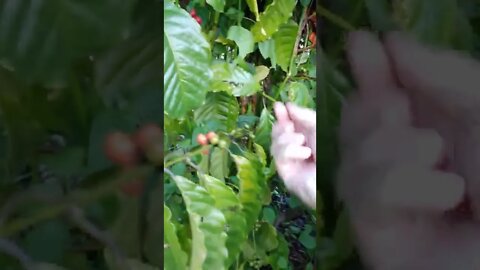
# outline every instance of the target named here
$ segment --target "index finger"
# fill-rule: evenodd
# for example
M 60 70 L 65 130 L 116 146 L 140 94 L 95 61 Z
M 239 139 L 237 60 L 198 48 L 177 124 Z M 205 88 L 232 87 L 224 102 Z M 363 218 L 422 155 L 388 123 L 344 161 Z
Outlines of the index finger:
M 480 106 L 480 93 L 477 88 L 480 83 L 480 64 L 471 58 L 451 50 L 442 51 L 427 47 L 405 34 L 395 32 L 387 35 L 385 46 L 391 58 L 393 67 L 398 75 L 398 79 L 404 87 L 411 90 L 413 95 L 419 94 L 423 94 L 453 116 L 457 116 L 459 120 L 474 120 L 478 122 L 478 114 Z
M 280 102 L 276 102 L 274 105 L 274 109 L 277 120 L 280 124 L 284 124 L 290 122 L 291 122 L 288 112 L 284 104 Z
M 353 75 L 359 89 L 361 95 L 366 95 L 375 98 L 383 92 L 396 88 L 396 81 L 392 74 L 388 57 L 382 43 L 372 33 L 364 31 L 357 31 L 349 34 L 347 47 L 347 52 Z

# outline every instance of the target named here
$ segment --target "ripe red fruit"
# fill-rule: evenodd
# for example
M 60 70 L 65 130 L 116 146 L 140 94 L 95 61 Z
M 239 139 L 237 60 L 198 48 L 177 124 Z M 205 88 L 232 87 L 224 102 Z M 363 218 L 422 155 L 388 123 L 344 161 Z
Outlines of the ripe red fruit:
M 124 166 L 130 166 L 135 164 L 138 158 L 137 154 L 137 150 L 135 145 L 131 139 L 129 135 L 122 132 L 112 132 L 106 136 L 104 147 L 104 151 L 109 159 L 116 164 Z
M 196 10 L 194 9 L 193 8 L 190 12 L 190 14 L 192 17 L 196 16 Z
M 194 16 L 194 18 L 197 22 L 197 23 L 201 25 L 202 23 L 202 19 L 198 16 Z
M 145 150 L 149 144 L 150 144 L 154 141 L 161 140 L 163 139 L 163 135 L 162 130 L 158 125 L 154 124 L 147 124 L 143 126 L 136 132 L 135 137 L 135 142 L 139 148 L 145 151 Z
M 208 144 L 208 140 L 206 136 L 203 134 L 198 134 L 197 137 L 197 142 L 201 145 L 206 145 Z
M 316 34 L 317 33 L 314 32 L 310 33 L 310 34 L 308 38 L 309 40 L 312 44 L 312 46 L 316 45 Z

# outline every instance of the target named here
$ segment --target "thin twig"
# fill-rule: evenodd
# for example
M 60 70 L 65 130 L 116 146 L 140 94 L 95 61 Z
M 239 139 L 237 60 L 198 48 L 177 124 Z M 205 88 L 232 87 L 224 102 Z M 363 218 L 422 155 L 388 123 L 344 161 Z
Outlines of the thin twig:
M 341 17 L 333 13 L 320 5 L 319 4 L 317 8 L 321 16 L 322 16 L 326 18 L 336 25 L 348 31 L 354 31 L 355 29 L 355 27 Z
M 13 242 L 4 238 L 0 238 L 0 251 L 4 253 L 17 259 L 23 267 L 23 268 L 28 269 L 32 269 L 32 265 L 34 264 L 34 261 L 17 245 Z
M 121 249 L 107 232 L 103 232 L 92 223 L 86 219 L 81 209 L 77 207 L 71 207 L 67 210 L 71 221 L 79 228 L 100 242 L 110 250 L 115 258 L 115 262 L 120 269 L 127 270 L 131 270 L 127 263 L 124 253 Z
M 184 155 L 167 162 L 165 162 L 164 167 L 169 167 L 177 163 L 185 160 L 196 155 L 200 154 L 204 149 L 202 146 L 201 148 L 197 149 L 197 150 L 185 153 Z
M 150 173 L 153 168 L 150 166 L 142 166 L 120 175 L 116 174 L 111 177 L 114 179 L 106 179 L 105 183 L 92 190 L 79 190 L 71 193 L 68 197 L 64 198 L 59 202 L 53 205 L 51 205 L 40 210 L 28 217 L 18 218 L 0 227 L 0 236 L 5 237 L 14 234 L 40 222 L 53 218 L 63 213 L 71 207 L 75 205 L 78 206 L 82 206 L 87 205 L 101 197 L 116 190 L 124 183 L 130 181 L 134 178 Z

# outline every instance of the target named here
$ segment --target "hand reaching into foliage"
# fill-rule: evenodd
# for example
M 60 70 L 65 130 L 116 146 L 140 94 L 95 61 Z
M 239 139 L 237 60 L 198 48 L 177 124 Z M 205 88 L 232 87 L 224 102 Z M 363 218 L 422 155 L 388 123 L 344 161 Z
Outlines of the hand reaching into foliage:
M 369 269 L 388 270 L 452 270 L 456 269 L 469 270 L 480 269 L 480 64 L 466 57 L 451 51 L 439 51 L 424 47 L 410 38 L 397 32 L 387 35 L 383 46 L 371 33 L 355 32 L 349 38 L 349 58 L 359 91 L 344 109 L 341 132 L 342 163 L 339 176 L 339 194 L 346 204 L 354 230 L 360 253 Z M 461 215 L 455 209 L 464 201 L 470 201 L 472 212 Z
M 290 104 L 285 105 L 281 103 L 275 103 L 275 111 L 277 119 L 272 132 L 272 153 L 275 159 L 277 170 L 288 189 L 299 197 L 305 204 L 314 209 L 316 208 L 316 115 L 315 111 Z

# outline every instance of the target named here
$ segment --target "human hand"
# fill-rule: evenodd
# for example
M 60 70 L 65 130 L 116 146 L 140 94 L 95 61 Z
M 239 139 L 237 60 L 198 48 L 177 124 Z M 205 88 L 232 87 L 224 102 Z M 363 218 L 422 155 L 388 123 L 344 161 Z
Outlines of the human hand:
M 340 135 L 342 158 L 338 184 L 339 197 L 346 203 L 360 252 L 369 269 L 382 270 L 429 270 L 480 269 L 480 171 L 480 64 L 466 57 L 451 51 L 440 51 L 427 48 L 399 33 L 388 34 L 383 45 L 371 34 L 364 32 L 350 34 L 348 51 L 353 74 L 359 90 L 344 109 Z M 466 197 L 471 203 L 472 214 L 460 216 L 453 211 Z
M 271 151 L 275 161 L 278 173 L 283 180 L 287 188 L 301 199 L 305 204 L 314 209 L 316 208 L 316 114 L 313 110 L 302 108 L 290 103 L 285 105 L 281 103 L 275 103 L 275 112 L 277 120 L 272 129 L 272 144 Z

